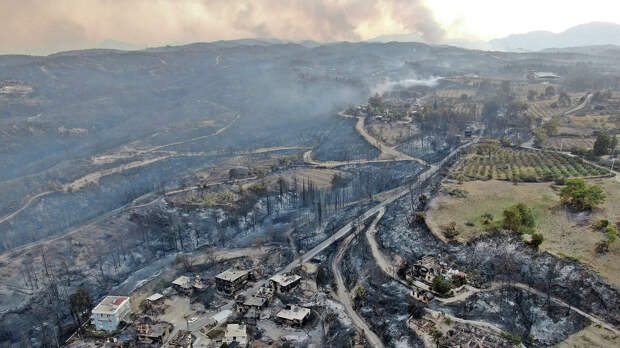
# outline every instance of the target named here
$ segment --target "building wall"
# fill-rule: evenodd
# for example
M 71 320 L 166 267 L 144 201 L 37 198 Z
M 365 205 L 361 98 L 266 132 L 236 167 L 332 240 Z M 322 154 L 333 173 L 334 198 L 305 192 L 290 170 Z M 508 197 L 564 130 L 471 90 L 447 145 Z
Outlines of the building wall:
M 92 313 L 92 317 L 94 322 L 95 328 L 98 330 L 109 331 L 113 331 L 117 329 L 121 319 L 130 311 L 130 300 L 128 299 L 123 302 L 116 312 L 112 313 Z

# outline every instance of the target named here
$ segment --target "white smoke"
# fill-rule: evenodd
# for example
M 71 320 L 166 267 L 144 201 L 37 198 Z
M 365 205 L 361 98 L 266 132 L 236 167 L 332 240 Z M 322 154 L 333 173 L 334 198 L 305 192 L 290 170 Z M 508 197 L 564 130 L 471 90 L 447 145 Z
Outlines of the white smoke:
M 413 78 L 400 80 L 395 81 L 390 79 L 387 79 L 380 83 L 375 86 L 372 91 L 372 94 L 378 93 L 380 95 L 384 93 L 392 90 L 397 87 L 407 88 L 415 86 L 422 86 L 433 87 L 437 85 L 438 81 L 442 79 L 442 77 L 433 77 L 426 79 L 417 79 Z

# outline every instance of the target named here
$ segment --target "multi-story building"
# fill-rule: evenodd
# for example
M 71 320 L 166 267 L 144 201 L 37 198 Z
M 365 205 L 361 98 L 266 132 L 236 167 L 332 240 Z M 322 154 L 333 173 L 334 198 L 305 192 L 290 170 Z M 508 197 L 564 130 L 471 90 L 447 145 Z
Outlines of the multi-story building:
M 97 330 L 109 331 L 113 331 L 117 329 L 120 322 L 131 310 L 130 299 L 129 297 L 115 296 L 106 296 L 92 311 L 91 319 Z
M 227 345 L 230 345 L 236 343 L 236 347 L 247 347 L 248 343 L 247 330 L 246 325 L 240 324 L 228 324 L 226 328 L 225 335 L 225 341 Z
M 216 287 L 218 291 L 227 294 L 231 295 L 235 293 L 246 285 L 249 276 L 249 272 L 245 270 L 239 270 L 231 268 L 217 275 L 215 279 L 216 281 Z

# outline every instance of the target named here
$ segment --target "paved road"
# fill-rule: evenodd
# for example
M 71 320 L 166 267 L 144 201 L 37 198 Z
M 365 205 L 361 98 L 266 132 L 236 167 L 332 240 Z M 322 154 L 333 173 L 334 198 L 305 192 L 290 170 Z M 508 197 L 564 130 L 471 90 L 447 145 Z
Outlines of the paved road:
M 364 319 L 359 316 L 353 307 L 350 295 L 345 285 L 340 266 L 342 259 L 352 240 L 355 238 L 356 234 L 352 233 L 346 238 L 332 261 L 331 267 L 336 281 L 337 289 L 337 296 L 339 300 L 343 305 L 354 325 L 363 332 L 371 346 L 377 348 L 383 348 L 384 346 L 380 338 L 373 332 Z M 372 224 L 375 225 L 383 215 L 384 210 L 380 210 L 379 213 Z
M 592 93 L 588 93 L 584 101 L 579 105 L 569 110 L 564 113 L 565 115 L 569 115 L 573 113 L 577 112 L 583 109 L 589 105 L 592 99 L 593 95 Z
M 342 238 L 351 232 L 355 222 L 349 222 L 335 233 L 331 236 L 290 264 L 277 273 L 278 274 L 288 273 L 295 267 L 302 263 L 307 262 L 333 244 L 333 243 Z M 439 169 L 457 153 L 461 150 L 479 141 L 478 136 L 469 143 L 464 144 L 454 150 L 437 165 L 432 165 L 419 175 L 419 178 L 416 185 L 420 185 L 435 174 Z M 367 211 L 356 219 L 359 222 L 363 222 L 390 204 L 409 193 L 409 189 L 404 189 L 394 193 L 394 194 L 382 202 Z

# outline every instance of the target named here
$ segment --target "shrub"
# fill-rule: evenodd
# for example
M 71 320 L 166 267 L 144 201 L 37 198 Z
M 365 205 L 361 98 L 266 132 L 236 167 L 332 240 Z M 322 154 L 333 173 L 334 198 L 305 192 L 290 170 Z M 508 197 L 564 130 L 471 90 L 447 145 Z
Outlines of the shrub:
M 605 219 L 602 219 L 593 225 L 593 227 L 598 230 L 602 230 L 608 227 L 609 225 L 609 220 Z
M 554 181 L 556 185 L 565 185 L 566 181 L 566 178 L 563 176 L 560 176 L 556 177 Z
M 519 233 L 527 233 L 531 232 L 531 229 L 535 227 L 535 221 L 531 210 L 524 203 L 520 203 L 514 206 L 513 206 L 508 209 L 504 210 L 503 216 L 504 214 L 503 227 L 506 229 Z
M 415 218 L 417 222 L 424 222 L 426 217 L 424 212 L 416 212 L 415 214 Z
M 530 245 L 536 249 L 538 249 L 541 244 L 543 243 L 544 239 L 543 235 L 542 234 L 534 233 L 532 236 L 532 238 L 529 244 Z
M 459 232 L 456 227 L 456 222 L 452 221 L 454 222 L 450 222 L 445 228 L 443 233 L 447 238 L 452 239 L 458 235 L 460 233 Z
M 597 243 L 596 246 L 595 250 L 599 253 L 604 253 L 609 252 L 609 244 L 610 244 L 608 240 L 604 240 Z
M 611 243 L 615 242 L 618 238 L 618 232 L 616 227 L 612 225 L 608 225 L 606 228 L 606 236 L 607 236 L 610 243 Z
M 536 182 L 538 181 L 535 175 L 524 173 L 523 173 L 519 175 L 520 179 L 520 181 L 525 182 Z
M 481 216 L 483 220 L 483 224 L 487 225 L 491 223 L 493 220 L 493 215 L 489 213 L 486 213 Z

